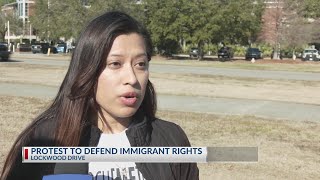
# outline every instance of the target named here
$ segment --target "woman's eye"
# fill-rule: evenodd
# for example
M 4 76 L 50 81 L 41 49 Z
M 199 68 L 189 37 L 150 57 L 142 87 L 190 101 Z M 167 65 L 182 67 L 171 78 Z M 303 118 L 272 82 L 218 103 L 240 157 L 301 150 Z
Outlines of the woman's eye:
M 141 66 L 146 66 L 146 63 L 144 62 L 139 62 L 138 65 Z
M 142 62 L 138 62 L 136 65 L 137 67 L 141 69 L 145 69 L 147 67 L 147 63 L 144 61 Z
M 119 62 L 112 62 L 108 64 L 108 68 L 109 67 L 113 69 L 115 69 L 121 67 L 121 63 Z

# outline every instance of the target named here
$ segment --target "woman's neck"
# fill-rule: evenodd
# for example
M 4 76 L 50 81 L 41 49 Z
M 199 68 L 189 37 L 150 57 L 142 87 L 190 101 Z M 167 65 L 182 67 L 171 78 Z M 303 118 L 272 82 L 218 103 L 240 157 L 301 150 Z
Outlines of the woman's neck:
M 132 118 L 119 118 L 115 119 L 111 117 L 107 117 L 98 115 L 98 127 L 103 133 L 110 134 L 119 133 L 125 130 L 130 125 L 131 119 Z

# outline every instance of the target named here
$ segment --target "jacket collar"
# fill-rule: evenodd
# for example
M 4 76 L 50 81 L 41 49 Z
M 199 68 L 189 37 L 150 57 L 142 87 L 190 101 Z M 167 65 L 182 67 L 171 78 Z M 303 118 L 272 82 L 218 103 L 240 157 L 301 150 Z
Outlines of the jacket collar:
M 151 124 L 151 120 L 144 116 L 140 116 L 138 115 L 133 118 L 132 124 L 131 124 L 126 132 L 126 134 L 130 143 L 132 147 L 143 146 L 149 146 L 150 144 L 152 128 Z M 64 174 L 68 173 L 87 174 L 88 172 L 88 163 L 56 163 L 55 166 L 54 170 L 54 174 Z M 87 125 L 82 134 L 82 137 L 79 146 L 97 146 L 102 132 L 97 126 L 93 125 Z M 137 166 L 144 168 L 144 166 L 142 167 L 141 163 L 138 163 Z
M 138 117 L 134 118 L 132 124 L 128 129 L 126 132 L 126 134 L 131 145 L 131 146 L 135 147 L 136 146 L 149 146 L 151 138 L 152 127 L 150 122 L 147 117 L 143 116 Z
M 142 146 L 149 146 L 151 138 L 152 127 L 151 124 L 151 119 L 148 118 L 141 113 L 137 113 L 133 118 L 132 122 L 126 132 L 126 134 L 130 143 L 131 147 Z M 85 129 L 83 133 L 82 140 L 80 144 L 80 146 L 97 146 L 102 132 L 96 125 L 91 125 Z

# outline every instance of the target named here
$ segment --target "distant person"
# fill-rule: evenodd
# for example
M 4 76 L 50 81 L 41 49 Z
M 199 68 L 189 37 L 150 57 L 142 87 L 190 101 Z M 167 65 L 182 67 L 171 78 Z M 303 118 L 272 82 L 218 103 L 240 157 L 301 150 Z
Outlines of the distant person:
M 67 44 L 67 49 L 66 53 L 72 52 L 72 45 L 70 41 L 68 41 Z
M 157 104 L 155 91 L 149 79 L 149 61 L 151 60 L 152 46 L 149 34 L 144 27 L 129 15 L 119 12 L 108 12 L 92 20 L 81 33 L 71 59 L 70 65 L 66 75 L 52 104 L 41 114 L 20 134 L 10 150 L 2 170 L 1 179 L 6 180 L 13 180 L 22 179 L 33 180 L 42 179 L 43 175 L 64 173 L 81 174 L 92 174 L 95 178 L 130 179 L 161 179 L 165 180 L 176 179 L 188 180 L 199 179 L 199 172 L 196 163 L 136 163 L 130 162 L 118 163 L 114 162 L 88 163 L 60 163 L 52 164 L 22 163 L 21 151 L 23 146 L 90 146 L 115 147 L 120 146 L 124 147 L 147 146 L 190 146 L 187 136 L 179 126 L 173 123 L 161 120 L 155 117 Z M 111 168 L 118 172 L 122 175 L 116 174 L 112 177 L 106 177 Z M 128 174 L 128 168 L 135 169 L 134 173 Z

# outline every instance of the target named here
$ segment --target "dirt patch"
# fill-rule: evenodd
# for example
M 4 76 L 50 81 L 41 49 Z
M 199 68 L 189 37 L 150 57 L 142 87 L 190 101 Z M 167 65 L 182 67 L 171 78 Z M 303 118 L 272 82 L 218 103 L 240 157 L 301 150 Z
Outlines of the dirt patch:
M 273 60 L 267 59 L 269 60 L 263 60 L 259 61 L 261 60 L 256 61 L 256 63 L 261 64 L 312 64 L 316 65 L 320 63 L 317 61 L 303 61 L 299 59 L 295 60 L 289 59 L 277 60 Z
M 266 59 L 256 59 L 255 63 L 260 64 L 316 64 L 314 65 L 320 64 L 320 61 L 302 61 L 302 60 L 298 58 L 295 60 L 288 58 L 283 58 L 282 60 L 278 60 L 265 58 Z M 156 55 L 152 57 L 152 60 L 158 61 L 162 61 L 179 60 L 190 60 L 190 58 L 186 57 L 179 57 L 181 58 L 175 57 L 168 57 L 157 55 Z M 227 62 L 232 62 L 243 63 L 247 63 L 251 61 L 247 60 L 244 60 L 244 58 L 241 58 L 237 57 L 229 61 L 224 61 Z M 218 61 L 218 58 L 205 58 L 205 60 Z M 194 59 L 193 61 L 199 61 Z
M 212 59 L 201 61 L 195 60 L 191 60 L 187 58 L 181 59 L 166 59 L 162 57 L 156 56 L 152 58 L 151 64 L 166 64 L 170 65 L 191 66 L 213 67 L 226 68 L 246 69 L 255 70 L 265 70 L 284 71 L 307 72 L 313 72 L 320 73 L 320 61 L 310 61 L 292 60 L 288 59 L 280 60 L 269 60 L 271 59 L 256 60 L 255 63 L 250 63 L 252 62 L 242 59 L 234 59 L 230 61 L 219 61 L 216 59 Z
M 5 158 L 11 147 L 21 131 L 28 125 L 35 116 L 44 110 L 44 109 L 50 101 L 49 99 L 26 98 L 20 97 L 4 96 L 0 96 L 0 138 L 0 148 L 1 146 L 0 155 L 0 171 L 2 171 L 2 168 Z
M 320 135 L 318 132 L 320 129 L 320 123 L 279 121 L 280 120 L 258 118 L 251 116 L 223 116 L 204 114 L 172 112 L 159 112 L 158 115 L 163 118 L 168 119 L 182 126 L 188 135 L 193 146 L 234 147 L 246 146 L 259 148 L 259 161 L 256 163 L 219 163 L 199 164 L 200 172 L 200 179 L 320 179 L 319 165 L 320 159 Z
M 51 86 L 59 86 L 61 83 L 66 73 L 67 69 L 66 67 L 54 66 L 39 65 L 23 64 L 1 64 L 0 67 L 0 82 L 4 82 L 35 84 Z
M 192 96 L 221 97 L 232 98 L 249 99 L 266 100 L 312 104 L 320 104 L 320 93 L 317 92 L 320 88 L 320 82 L 300 81 L 278 80 L 274 80 L 250 78 L 234 78 L 222 76 L 203 76 L 191 74 L 167 74 L 151 73 L 151 80 L 154 84 L 157 92 L 161 94 L 168 94 Z

